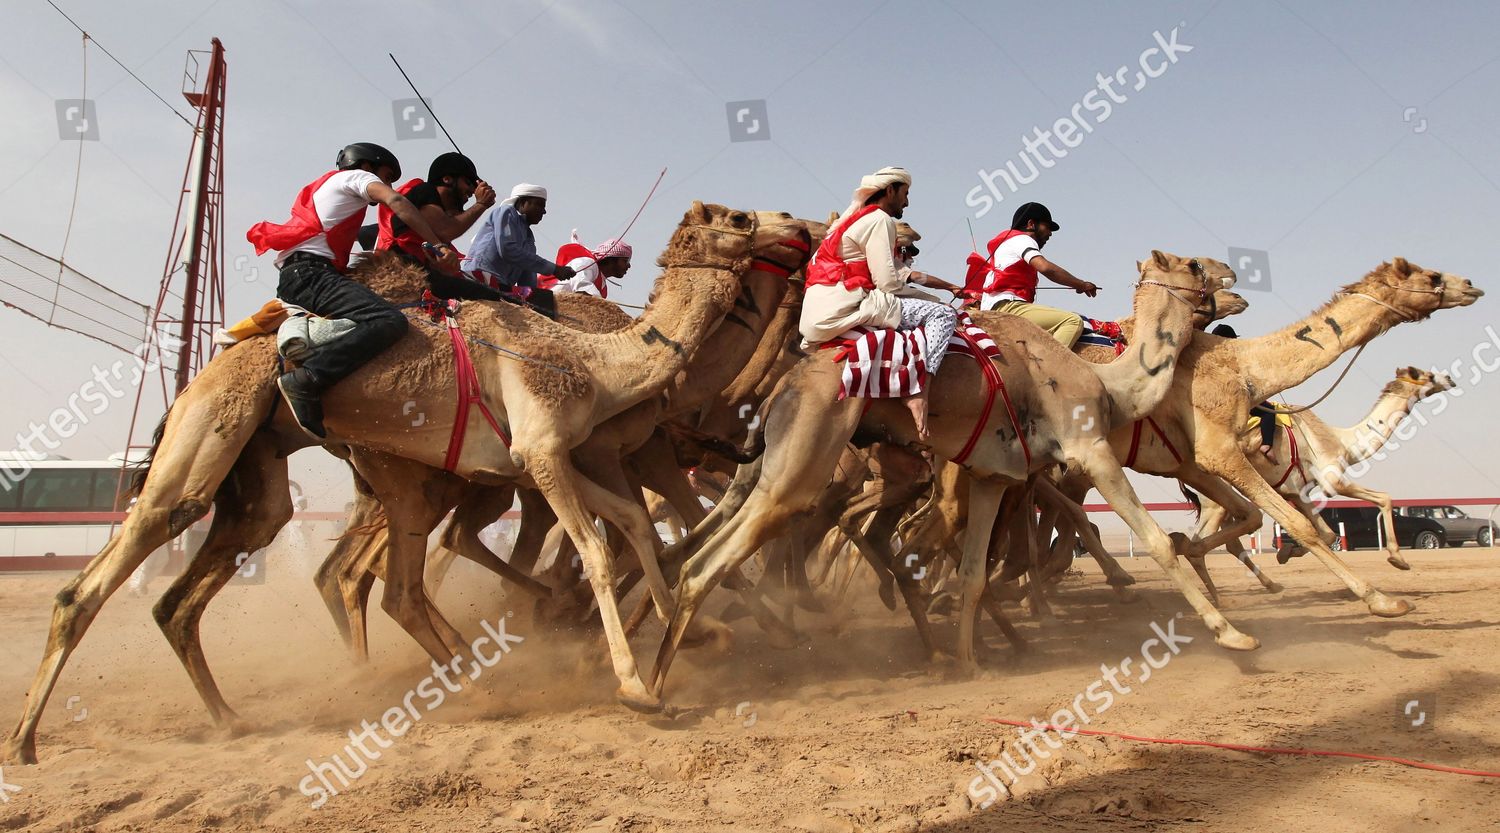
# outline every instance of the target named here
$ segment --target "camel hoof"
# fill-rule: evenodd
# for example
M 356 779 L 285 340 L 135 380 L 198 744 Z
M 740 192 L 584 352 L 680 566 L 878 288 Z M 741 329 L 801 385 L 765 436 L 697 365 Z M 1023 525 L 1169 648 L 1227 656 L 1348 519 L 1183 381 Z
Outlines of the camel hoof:
M 883 579 L 880 583 L 878 593 L 880 600 L 887 610 L 893 612 L 897 609 L 895 595 L 894 580 L 890 579 Z
M 661 699 L 647 691 L 643 684 L 637 681 L 627 685 L 623 685 L 616 691 L 616 697 L 619 703 L 629 709 L 638 713 L 652 715 L 661 713 L 664 707 Z
M 1258 639 L 1238 631 L 1231 626 L 1223 632 L 1216 635 L 1215 640 L 1219 646 L 1231 650 L 1248 651 L 1255 650 L 1261 646 Z
M 34 741 L 26 742 L 13 737 L 6 741 L 0 752 L 0 763 L 14 765 L 36 765 L 38 761 Z
M 1107 577 L 1106 582 L 1109 586 L 1121 588 L 1136 584 L 1136 579 L 1129 574 L 1123 573 L 1112 574 Z
M 1283 593 L 1284 587 L 1276 581 L 1267 581 L 1263 586 L 1268 593 L 1275 594 Z
M 1411 566 L 1403 557 L 1398 554 L 1389 555 L 1386 561 L 1396 568 L 1405 571 L 1411 570 Z
M 1384 618 L 1394 618 L 1406 615 L 1413 609 L 1412 605 L 1404 600 L 1393 599 L 1375 590 L 1365 600 L 1371 613 Z
M 1119 603 L 1130 604 L 1139 601 L 1140 597 L 1138 592 L 1126 587 L 1115 587 L 1116 593 L 1116 599 Z

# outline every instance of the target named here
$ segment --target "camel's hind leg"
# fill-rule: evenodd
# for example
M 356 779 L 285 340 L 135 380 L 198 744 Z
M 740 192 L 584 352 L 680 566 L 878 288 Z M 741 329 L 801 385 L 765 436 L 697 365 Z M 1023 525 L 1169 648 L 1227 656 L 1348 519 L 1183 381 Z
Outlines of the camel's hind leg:
M 241 556 L 268 546 L 282 527 L 291 519 L 293 510 L 289 492 L 286 458 L 277 456 L 274 442 L 260 434 L 249 444 L 215 498 L 216 511 L 207 538 L 185 572 L 175 580 L 153 609 L 156 621 L 177 654 L 216 725 L 237 722 L 237 715 L 225 702 L 208 667 L 200 639 L 200 620 L 210 601 L 240 568 Z
M 36 730 L 46 704 L 67 661 L 105 601 L 153 551 L 180 534 L 207 511 L 216 491 L 269 409 L 271 393 L 269 384 L 233 424 L 226 425 L 215 398 L 218 373 L 205 370 L 196 383 L 181 395 L 169 413 L 161 440 L 154 450 L 149 474 L 137 502 L 109 543 L 57 596 L 44 655 L 29 690 L 23 715 L 0 755 L 5 762 L 36 763 Z
M 314 583 L 341 636 L 361 661 L 368 658 L 364 603 L 374 579 L 365 571 L 373 549 L 383 549 L 385 545 L 385 518 L 383 509 L 359 474 L 353 471 L 355 482 L 355 498 L 344 531 L 315 574 Z
M 1202 532 L 1224 529 L 1240 533 L 1258 528 L 1262 517 L 1259 510 L 1220 478 L 1193 466 L 1184 465 L 1178 472 L 1179 478 L 1199 493 L 1203 497 L 1204 507 L 1201 517 L 1199 532 L 1195 537 L 1206 541 L 1214 537 L 1203 538 Z M 1225 545 L 1262 585 L 1270 593 L 1280 593 L 1284 588 L 1264 573 L 1251 559 L 1251 555 L 1239 546 L 1240 534 L 1230 536 Z M 1201 560 L 1207 551 L 1200 544 L 1189 548 L 1188 557 L 1191 563 L 1195 558 Z M 1226 527 L 1225 523 L 1230 518 L 1236 519 Z

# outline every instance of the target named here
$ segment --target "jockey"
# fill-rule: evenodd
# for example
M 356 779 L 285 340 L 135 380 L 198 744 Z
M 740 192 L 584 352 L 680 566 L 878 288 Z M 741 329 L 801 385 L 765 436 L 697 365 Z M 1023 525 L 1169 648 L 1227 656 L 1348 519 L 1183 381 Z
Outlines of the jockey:
M 390 151 L 371 143 L 353 143 L 339 151 L 335 168 L 299 191 L 286 224 L 259 222 L 246 233 L 259 255 L 272 248 L 280 252 L 275 262 L 280 271 L 278 297 L 323 317 L 348 319 L 356 324 L 352 332 L 323 346 L 305 364 L 278 378 L 278 387 L 302 429 L 317 440 L 326 439 L 321 400 L 324 392 L 402 337 L 409 323 L 403 314 L 373 291 L 344 275 L 356 236 L 370 202 L 383 204 L 441 254 L 436 266 L 452 270 L 457 258 L 445 241 L 431 228 L 419 210 L 390 186 L 400 175 L 400 163 Z
M 1041 249 L 1060 226 L 1052 221 L 1049 209 L 1040 203 L 1027 203 L 1016 209 L 1011 228 L 988 242 L 989 259 L 981 259 L 977 253 L 969 255 L 965 291 L 981 295 L 981 309 L 1011 313 L 1027 319 L 1047 331 L 1070 349 L 1083 332 L 1081 316 L 1068 311 L 1034 304 L 1039 274 L 1078 293 L 1094 298 L 1098 291 L 1097 285 L 1077 278 L 1065 269 L 1042 256 Z
M 601 298 L 607 298 L 609 279 L 622 279 L 631 267 L 632 248 L 620 239 L 610 239 L 591 250 L 582 245 L 576 229 L 571 234 L 571 241 L 559 249 L 556 260 L 574 270 L 574 277 L 560 281 L 555 278 L 539 278 L 539 285 L 543 288 L 561 292 L 578 292 Z
M 956 310 L 941 303 L 896 295 L 907 285 L 896 265 L 896 222 L 909 202 L 910 174 L 902 168 L 887 167 L 863 178 L 847 210 L 836 220 L 808 266 L 806 291 L 799 327 L 806 346 L 821 343 L 839 336 L 853 327 L 922 329 L 929 349 L 926 364 L 930 379 L 936 375 L 957 324 Z M 928 437 L 927 415 L 930 383 L 907 401 L 920 440 Z
M 897 294 L 904 298 L 915 298 L 943 303 L 938 297 L 916 288 L 912 284 L 949 292 L 956 296 L 962 294 L 963 288 L 929 274 L 917 271 L 913 267 L 915 257 L 920 253 L 916 243 L 922 237 L 906 222 L 898 222 L 896 228 L 896 252 L 897 272 L 906 284 Z
M 556 313 L 551 291 L 539 288 L 538 275 L 551 276 L 561 280 L 573 278 L 574 269 L 539 256 L 531 226 L 538 224 L 546 214 L 547 192 L 543 187 L 527 183 L 515 185 L 508 198 L 482 223 L 467 257 L 461 263 L 461 269 L 475 279 L 501 291 L 515 294 L 551 317 Z
M 478 176 L 474 163 L 461 153 L 449 152 L 437 156 L 431 163 L 426 181 L 414 178 L 396 189 L 419 209 L 431 228 L 449 243 L 467 232 L 497 200 L 494 190 Z M 422 247 L 423 240 L 386 206 L 377 208 L 378 236 L 373 246 L 375 250 L 398 249 L 425 263 L 428 259 Z M 471 196 L 475 201 L 473 205 L 464 208 Z

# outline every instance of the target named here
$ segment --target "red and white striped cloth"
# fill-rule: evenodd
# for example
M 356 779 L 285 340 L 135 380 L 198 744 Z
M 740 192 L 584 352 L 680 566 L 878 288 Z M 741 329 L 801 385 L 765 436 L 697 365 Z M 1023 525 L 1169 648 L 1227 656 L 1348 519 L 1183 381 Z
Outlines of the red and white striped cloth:
M 872 398 L 902 398 L 920 393 L 926 385 L 928 345 L 923 330 L 870 329 L 857 327 L 824 346 L 839 349 L 836 360 L 845 360 L 838 400 L 853 396 Z M 999 356 L 999 348 L 986 332 L 977 326 L 966 313 L 959 312 L 957 329 L 947 345 L 948 352 L 976 357 L 981 354 L 986 360 Z

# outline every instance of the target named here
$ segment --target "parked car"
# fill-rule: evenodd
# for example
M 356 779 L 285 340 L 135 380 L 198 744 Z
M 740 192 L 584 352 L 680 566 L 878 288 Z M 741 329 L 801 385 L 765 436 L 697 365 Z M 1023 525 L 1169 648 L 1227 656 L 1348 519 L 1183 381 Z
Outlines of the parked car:
M 1397 514 L 1434 520 L 1444 528 L 1446 545 L 1451 546 L 1459 546 L 1471 540 L 1483 548 L 1491 545 L 1492 532 L 1488 520 L 1471 517 L 1456 506 L 1406 506 L 1395 508 Z
M 1335 533 L 1339 533 L 1340 523 L 1344 523 L 1344 532 L 1348 539 L 1347 549 L 1378 548 L 1384 534 L 1383 528 L 1379 533 L 1382 538 L 1377 538 L 1377 528 L 1381 523 L 1379 509 L 1373 506 L 1326 508 L 1320 512 L 1323 519 Z M 1402 514 L 1398 510 L 1393 519 L 1397 534 L 1397 543 L 1400 548 L 1421 549 L 1437 549 L 1446 545 L 1447 531 L 1442 524 L 1431 518 Z M 1339 549 L 1342 543 L 1336 539 L 1332 548 Z

